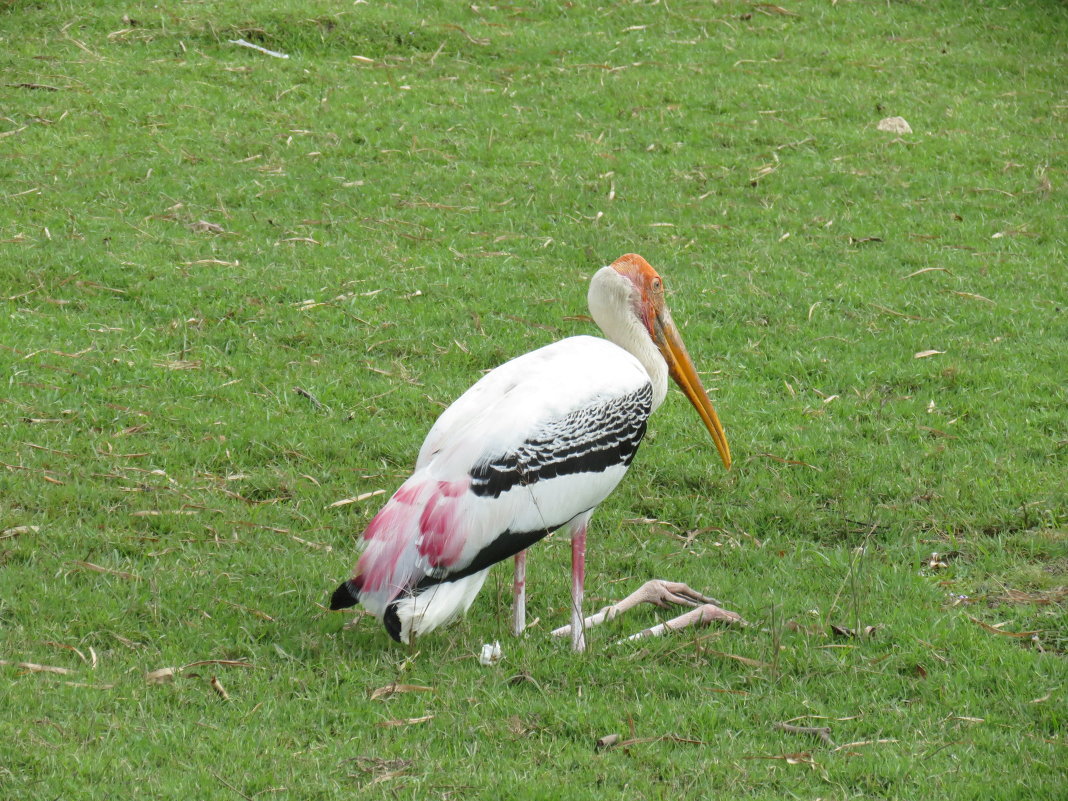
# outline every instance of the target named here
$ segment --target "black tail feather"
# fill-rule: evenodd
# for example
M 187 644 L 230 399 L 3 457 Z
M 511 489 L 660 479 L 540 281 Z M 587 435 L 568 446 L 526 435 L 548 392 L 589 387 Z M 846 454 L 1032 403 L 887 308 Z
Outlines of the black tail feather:
M 350 581 L 346 580 L 335 591 L 332 596 L 330 606 L 330 610 L 338 610 L 355 606 L 358 602 L 358 596 L 352 592 Z
M 394 602 L 386 608 L 383 618 L 383 624 L 389 636 L 397 642 L 401 642 L 401 631 L 402 625 L 397 612 L 397 602 Z

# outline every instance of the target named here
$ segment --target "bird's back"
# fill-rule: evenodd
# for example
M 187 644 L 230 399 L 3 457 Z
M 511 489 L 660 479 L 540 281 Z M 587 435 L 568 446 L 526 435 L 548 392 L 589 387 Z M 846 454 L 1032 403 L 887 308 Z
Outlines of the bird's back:
M 553 343 L 510 360 L 483 376 L 441 414 L 429 432 L 420 450 L 416 468 L 423 467 L 433 459 L 456 458 L 462 463 L 480 457 L 479 449 L 509 451 L 519 447 L 531 432 L 565 418 L 570 414 L 640 391 L 649 381 L 648 375 L 635 357 L 607 340 L 590 336 L 575 336 Z

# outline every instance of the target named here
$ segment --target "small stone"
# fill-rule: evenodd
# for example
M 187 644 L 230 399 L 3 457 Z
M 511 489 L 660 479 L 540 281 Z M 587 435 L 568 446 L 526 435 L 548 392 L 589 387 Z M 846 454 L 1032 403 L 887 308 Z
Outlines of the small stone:
M 883 118 L 877 125 L 877 130 L 898 134 L 908 134 L 912 133 L 911 125 L 902 117 L 898 116 Z

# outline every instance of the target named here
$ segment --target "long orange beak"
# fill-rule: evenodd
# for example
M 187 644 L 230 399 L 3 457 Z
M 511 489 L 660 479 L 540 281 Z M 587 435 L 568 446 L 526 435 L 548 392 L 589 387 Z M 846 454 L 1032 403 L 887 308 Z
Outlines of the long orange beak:
M 666 361 L 670 375 L 696 409 L 712 437 L 726 469 L 730 469 L 732 461 L 729 446 L 722 426 L 677 330 L 666 307 L 662 306 L 657 311 L 653 322 L 652 331 L 654 341 Z

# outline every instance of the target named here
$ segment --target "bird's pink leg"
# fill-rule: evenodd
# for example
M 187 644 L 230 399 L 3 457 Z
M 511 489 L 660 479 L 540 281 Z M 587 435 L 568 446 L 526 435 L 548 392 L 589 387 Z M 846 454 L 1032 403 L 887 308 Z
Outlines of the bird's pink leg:
M 665 608 L 671 605 L 696 607 L 691 611 L 634 635 L 630 639 L 657 635 L 696 624 L 706 625 L 714 621 L 745 624 L 744 619 L 736 613 L 721 608 L 716 600 L 693 590 L 685 584 L 660 580 L 651 580 L 629 596 L 618 602 L 585 619 L 557 629 L 551 633 L 555 636 L 565 636 L 570 633 L 574 642 L 576 625 L 583 629 L 605 622 L 642 603 L 648 603 Z
M 571 635 L 572 648 L 576 651 L 585 651 L 585 627 L 583 615 L 586 544 L 587 526 L 585 520 L 572 530 L 571 538 L 572 552 L 572 622 L 569 627 Z
M 514 556 L 514 578 L 513 587 L 514 597 L 512 627 L 513 634 L 517 636 L 521 635 L 525 629 L 526 603 L 525 585 L 526 581 L 526 564 L 527 550 L 522 550 Z

